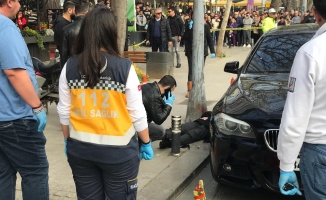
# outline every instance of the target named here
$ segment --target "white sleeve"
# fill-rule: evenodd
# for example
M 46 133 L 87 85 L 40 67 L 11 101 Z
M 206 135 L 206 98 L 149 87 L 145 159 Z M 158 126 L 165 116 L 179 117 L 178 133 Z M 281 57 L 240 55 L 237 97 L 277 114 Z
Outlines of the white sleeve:
M 284 171 L 292 171 L 294 168 L 294 164 L 303 143 L 313 106 L 315 94 L 315 77 L 316 63 L 314 59 L 306 53 L 299 50 L 296 55 L 291 71 L 289 79 L 289 89 L 281 121 L 280 130 L 278 138 L 277 154 L 280 161 L 280 169 Z
M 71 100 L 71 95 L 67 80 L 66 75 L 66 63 L 62 70 L 59 80 L 59 102 L 57 106 L 57 111 L 59 115 L 60 121 L 61 124 L 65 125 L 69 125 L 70 114 Z
M 135 70 L 133 64 L 130 69 L 126 85 L 126 91 L 127 109 L 129 113 L 135 128 L 137 132 L 141 131 L 147 128 L 148 127 L 147 120 L 147 116 L 142 100 L 142 95 L 141 88 L 138 77 Z

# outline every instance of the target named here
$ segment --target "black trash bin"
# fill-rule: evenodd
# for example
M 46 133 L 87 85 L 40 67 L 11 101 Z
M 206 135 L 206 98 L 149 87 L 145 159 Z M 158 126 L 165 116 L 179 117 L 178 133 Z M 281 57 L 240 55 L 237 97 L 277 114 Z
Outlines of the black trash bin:
M 165 75 L 172 75 L 173 77 L 174 65 L 174 57 L 173 53 L 169 52 L 147 52 L 146 56 L 146 60 L 147 64 L 146 65 L 146 73 L 149 77 L 150 78 L 155 79 L 159 79 L 163 77 Z

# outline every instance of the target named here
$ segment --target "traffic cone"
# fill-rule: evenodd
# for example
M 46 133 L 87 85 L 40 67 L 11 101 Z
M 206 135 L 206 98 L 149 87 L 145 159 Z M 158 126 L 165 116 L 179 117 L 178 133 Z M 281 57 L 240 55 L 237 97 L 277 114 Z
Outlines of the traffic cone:
M 194 198 L 196 200 L 206 200 L 206 196 L 204 190 L 204 185 L 203 180 L 199 180 L 199 181 L 194 191 L 193 190 Z
M 142 83 L 146 83 L 147 82 L 147 78 L 145 74 L 144 74 L 142 78 Z
M 233 78 L 235 77 L 232 77 L 230 83 L 231 85 L 233 83 L 235 79 Z

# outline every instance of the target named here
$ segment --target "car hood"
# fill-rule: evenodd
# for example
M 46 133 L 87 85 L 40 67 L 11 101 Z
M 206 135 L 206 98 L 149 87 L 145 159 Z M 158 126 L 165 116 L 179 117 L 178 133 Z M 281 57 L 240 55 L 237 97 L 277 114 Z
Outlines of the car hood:
M 275 74 L 264 75 L 260 74 L 242 74 L 239 78 L 234 86 L 230 88 L 229 93 L 225 98 L 225 112 L 230 114 L 241 115 L 245 113 L 253 110 L 267 114 L 272 114 L 281 115 L 283 110 L 287 94 L 288 73 L 281 73 Z

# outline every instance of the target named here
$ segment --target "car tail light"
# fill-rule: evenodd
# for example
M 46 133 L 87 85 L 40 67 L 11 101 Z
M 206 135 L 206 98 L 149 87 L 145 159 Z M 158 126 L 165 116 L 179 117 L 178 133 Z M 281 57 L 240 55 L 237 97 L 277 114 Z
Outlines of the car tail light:
M 279 129 L 269 129 L 264 132 L 264 136 L 265 142 L 267 146 L 271 151 L 276 152 L 277 152 L 277 143 L 278 139 Z

